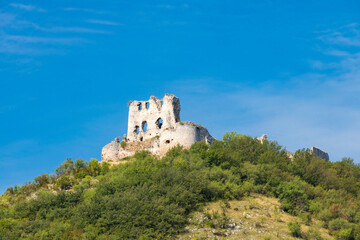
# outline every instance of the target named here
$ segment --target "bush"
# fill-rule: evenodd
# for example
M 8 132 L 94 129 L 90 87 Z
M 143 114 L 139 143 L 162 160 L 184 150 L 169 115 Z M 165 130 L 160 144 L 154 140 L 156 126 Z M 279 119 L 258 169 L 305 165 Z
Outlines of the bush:
M 61 164 L 61 165 L 56 168 L 56 170 L 55 170 L 58 175 L 66 174 L 71 172 L 72 171 L 74 167 L 73 162 L 71 158 L 67 158 L 67 160 Z
M 290 234 L 294 237 L 301 238 L 302 236 L 301 227 L 300 223 L 296 222 L 289 222 L 288 225 L 288 229 L 290 230 Z
M 95 159 L 91 159 L 89 163 L 88 162 L 88 167 L 90 175 L 95 176 L 99 175 L 101 170 L 101 168 L 99 162 Z
M 349 226 L 349 222 L 342 218 L 336 218 L 338 219 L 331 220 L 329 223 L 329 230 L 332 231 L 336 231 L 350 227 Z
M 313 240 L 323 240 L 323 239 L 320 234 L 320 233 L 317 229 L 313 228 L 310 228 L 307 232 L 302 234 L 304 239 Z
M 343 229 L 341 230 L 335 235 L 337 240 L 350 240 L 354 239 L 352 235 L 352 229 L 350 228 L 346 229 Z
M 297 214 L 308 210 L 309 203 L 308 202 L 308 197 L 306 193 L 305 192 L 305 185 L 307 184 L 298 178 L 296 178 L 292 181 L 288 182 L 284 182 L 279 186 L 278 191 L 279 196 L 282 207 L 285 211 L 295 215 Z
M 69 177 L 65 176 L 60 177 L 57 181 L 57 184 L 58 188 L 62 189 L 60 190 L 65 190 L 70 189 L 72 185 L 70 180 Z
M 48 174 L 43 174 L 39 176 L 34 179 L 34 183 L 40 185 L 38 186 L 42 187 L 48 184 L 49 182 L 49 178 Z
M 87 163 L 81 158 L 78 158 L 75 162 L 74 166 L 77 171 L 78 171 L 83 168 L 86 167 Z

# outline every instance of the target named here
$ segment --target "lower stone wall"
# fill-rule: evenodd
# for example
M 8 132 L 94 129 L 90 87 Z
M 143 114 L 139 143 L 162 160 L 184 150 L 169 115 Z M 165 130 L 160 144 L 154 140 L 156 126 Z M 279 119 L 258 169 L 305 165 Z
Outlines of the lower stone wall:
M 143 141 L 129 141 L 121 143 L 118 139 L 116 139 L 102 148 L 102 161 L 107 161 L 111 160 L 116 161 L 121 159 L 125 157 L 133 155 L 136 151 L 141 150 L 147 150 L 156 155 L 162 157 L 171 148 L 180 145 L 187 149 L 188 149 L 196 142 L 200 141 L 204 141 L 210 144 L 217 139 L 211 136 L 206 128 L 197 125 L 191 122 L 178 122 L 175 129 L 164 129 L 159 136 L 154 137 Z

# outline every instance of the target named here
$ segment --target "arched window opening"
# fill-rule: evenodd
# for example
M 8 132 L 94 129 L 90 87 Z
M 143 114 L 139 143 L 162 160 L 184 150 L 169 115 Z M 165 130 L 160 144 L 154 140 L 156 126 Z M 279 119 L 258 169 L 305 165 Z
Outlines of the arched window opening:
M 142 138 L 141 136 L 140 141 L 143 141 L 143 137 Z
M 139 134 L 140 131 L 139 126 L 135 126 L 135 128 L 134 133 Z
M 148 108 L 149 110 L 150 105 L 149 101 L 148 103 L 147 101 L 145 105 L 147 110 Z
M 145 121 L 143 122 L 142 123 L 142 130 L 145 132 L 147 132 L 147 122 Z
M 142 110 L 142 104 L 141 102 L 138 106 L 138 110 Z
M 161 101 L 161 106 L 163 106 L 163 101 Z
M 156 122 L 156 125 L 160 130 L 163 124 L 163 120 L 160 118 L 158 118 Z

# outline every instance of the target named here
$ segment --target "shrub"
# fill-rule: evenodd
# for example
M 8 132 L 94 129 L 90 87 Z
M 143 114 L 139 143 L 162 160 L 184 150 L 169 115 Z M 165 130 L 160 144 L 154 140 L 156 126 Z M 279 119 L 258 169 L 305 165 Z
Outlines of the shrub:
M 70 177 L 64 176 L 60 177 L 57 181 L 57 185 L 59 189 L 60 188 L 62 190 L 66 190 L 71 188 L 71 182 L 69 178 Z
M 346 229 L 343 229 L 341 230 L 335 235 L 337 240 L 350 240 L 354 239 L 352 235 L 352 229 L 350 228 Z
M 296 178 L 292 181 L 288 182 L 284 182 L 279 186 L 278 190 L 280 201 L 284 210 L 285 211 L 295 215 L 301 212 L 309 210 L 308 209 L 308 197 L 306 193 L 305 192 L 305 185 L 306 183 L 298 178 Z
M 49 178 L 48 174 L 43 174 L 39 176 L 37 176 L 34 180 L 35 184 L 37 184 L 41 187 L 42 187 L 48 184 L 49 180 Z
M 87 163 L 81 158 L 78 158 L 75 162 L 74 166 L 76 170 L 79 170 L 85 167 Z
M 88 164 L 89 171 L 90 175 L 95 176 L 99 175 L 101 170 L 101 168 L 99 162 L 95 159 L 91 159 L 89 163 Z
M 56 170 L 55 170 L 58 175 L 60 175 L 68 173 L 72 171 L 74 167 L 73 162 L 71 158 L 66 158 L 68 159 L 61 164 L 61 165 L 56 168 Z
M 329 223 L 329 230 L 332 231 L 336 231 L 350 227 L 349 226 L 349 222 L 342 218 L 336 218 L 338 219 L 331 220 Z
M 323 240 L 323 239 L 320 234 L 320 233 L 317 229 L 313 228 L 311 228 L 305 233 L 303 233 L 303 237 L 304 239 L 313 240 Z
M 289 222 L 288 225 L 288 227 L 292 236 L 294 237 L 301 238 L 302 236 L 301 227 L 300 223 L 296 222 Z

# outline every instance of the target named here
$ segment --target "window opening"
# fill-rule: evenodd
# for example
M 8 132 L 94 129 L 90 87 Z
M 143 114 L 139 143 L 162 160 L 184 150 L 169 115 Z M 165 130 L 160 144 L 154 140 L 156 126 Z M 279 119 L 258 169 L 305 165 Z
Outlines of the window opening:
M 165 143 L 168 144 L 170 143 L 170 140 L 166 140 Z
M 139 126 L 136 126 L 134 132 L 137 134 L 139 134 L 140 131 Z
M 157 126 L 160 130 L 163 124 L 163 120 L 160 118 L 158 118 L 156 122 L 156 123 Z
M 143 122 L 142 123 L 142 130 L 145 132 L 147 132 L 147 122 L 145 121 Z
M 142 104 L 141 102 L 138 106 L 138 109 L 141 110 L 142 110 Z
M 143 137 L 142 138 L 141 136 L 140 141 L 143 141 Z
M 163 106 L 163 101 L 161 101 L 161 106 Z
M 148 108 L 149 110 L 150 105 L 149 101 L 148 103 L 147 101 L 145 105 L 147 110 Z

